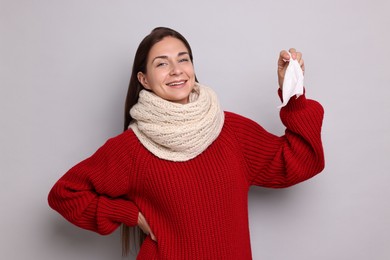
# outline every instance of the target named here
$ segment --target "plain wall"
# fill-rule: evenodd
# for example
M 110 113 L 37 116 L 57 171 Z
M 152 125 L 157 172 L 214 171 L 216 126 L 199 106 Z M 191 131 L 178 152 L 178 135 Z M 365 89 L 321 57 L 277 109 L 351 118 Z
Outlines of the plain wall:
M 303 52 L 306 66 L 306 97 L 320 101 L 325 109 L 323 139 L 326 156 L 326 168 L 319 176 L 287 189 L 276 190 L 254 187 L 249 194 L 250 225 L 253 258 L 269 260 L 309 260 L 390 259 L 390 177 L 389 173 L 390 137 L 390 86 L 389 82 L 390 42 L 390 0 L 256 1 L 252 0 L 230 1 L 198 1 L 64 0 L 0 0 L 0 173 L 1 178 L 0 201 L 0 259 L 89 259 L 94 260 L 121 259 L 120 234 L 119 230 L 108 236 L 102 236 L 73 226 L 47 206 L 47 194 L 54 183 L 72 166 L 90 155 L 109 138 L 122 131 L 122 112 L 135 50 L 142 38 L 157 26 L 168 26 L 180 31 L 190 42 L 194 51 L 196 72 L 200 82 L 215 89 L 224 108 L 254 119 L 271 132 L 280 135 L 285 131 L 279 119 L 276 64 L 280 50 L 294 47 Z

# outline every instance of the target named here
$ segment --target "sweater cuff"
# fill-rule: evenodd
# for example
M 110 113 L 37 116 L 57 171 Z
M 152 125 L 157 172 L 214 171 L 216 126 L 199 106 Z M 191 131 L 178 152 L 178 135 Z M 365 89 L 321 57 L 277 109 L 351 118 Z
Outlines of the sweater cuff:
M 286 106 L 281 109 L 283 109 L 289 111 L 298 110 L 302 109 L 306 107 L 306 103 L 305 88 L 304 89 L 304 93 L 297 98 L 296 96 L 291 97 L 288 102 Z M 278 94 L 280 98 L 281 102 L 283 102 L 283 96 L 282 91 L 279 87 L 278 92 Z
M 101 197 L 101 202 L 100 200 L 97 218 L 99 229 L 99 233 L 110 233 L 114 231 L 119 224 L 123 223 L 128 226 L 136 226 L 138 223 L 138 218 L 139 210 L 137 206 L 132 202 L 127 200 L 121 199 L 110 199 L 105 197 Z

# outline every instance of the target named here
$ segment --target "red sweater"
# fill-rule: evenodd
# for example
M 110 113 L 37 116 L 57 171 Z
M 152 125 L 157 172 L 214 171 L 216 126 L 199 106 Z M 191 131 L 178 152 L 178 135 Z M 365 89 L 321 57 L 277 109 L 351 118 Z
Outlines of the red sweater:
M 109 140 L 90 157 L 70 169 L 53 187 L 48 198 L 50 206 L 77 226 L 103 234 L 110 234 L 122 223 L 132 226 L 137 225 L 139 210 L 143 213 L 157 239 L 156 243 L 148 237 L 142 246 L 137 259 L 229 259 L 240 260 L 251 259 L 251 252 L 248 219 L 248 190 L 251 185 L 275 188 L 288 187 L 312 177 L 324 168 L 324 158 L 321 140 L 321 128 L 323 116 L 323 108 L 318 102 L 301 97 L 297 99 L 292 98 L 286 107 L 282 108 L 280 114 L 282 121 L 287 128 L 284 135 L 280 137 L 270 134 L 255 122 L 233 113 L 225 112 L 225 122 L 221 134 L 205 151 L 195 158 L 185 162 L 174 162 L 160 159 L 144 148 L 131 129 Z

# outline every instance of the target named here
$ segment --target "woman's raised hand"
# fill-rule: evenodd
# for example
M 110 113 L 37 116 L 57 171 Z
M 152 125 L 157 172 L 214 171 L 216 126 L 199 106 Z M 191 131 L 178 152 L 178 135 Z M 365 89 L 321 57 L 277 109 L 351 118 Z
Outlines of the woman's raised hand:
M 285 50 L 282 50 L 279 57 L 278 62 L 278 70 L 277 68 L 278 76 L 278 81 L 280 89 L 282 89 L 284 77 L 288 64 L 290 57 L 289 53 Z M 303 72 L 305 71 L 304 61 L 302 58 L 302 53 L 296 51 L 296 49 L 292 48 L 288 50 L 291 54 L 292 59 L 297 60 L 301 67 Z

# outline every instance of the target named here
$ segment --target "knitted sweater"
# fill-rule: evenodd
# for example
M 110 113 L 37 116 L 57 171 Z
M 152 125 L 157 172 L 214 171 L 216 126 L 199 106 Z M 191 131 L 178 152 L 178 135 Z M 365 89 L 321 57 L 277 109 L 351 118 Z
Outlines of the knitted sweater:
M 50 192 L 48 199 L 50 206 L 75 225 L 104 235 L 112 232 L 122 223 L 132 226 L 137 225 L 139 210 L 143 213 L 157 239 L 155 243 L 148 235 L 141 248 L 137 259 L 238 259 L 243 260 L 252 258 L 251 254 L 248 217 L 248 192 L 251 185 L 275 188 L 287 187 L 308 179 L 321 171 L 324 166 L 324 158 L 321 140 L 321 128 L 323 116 L 323 107 L 315 101 L 309 100 L 303 95 L 297 99 L 293 98 L 280 112 L 280 117 L 286 128 L 285 135 L 279 137 L 269 133 L 252 120 L 226 111 L 223 129 L 217 139 L 202 153 L 193 159 L 183 162 L 174 162 L 157 158 L 143 147 L 131 129 L 109 140 L 90 157 L 70 169 L 54 186 Z

